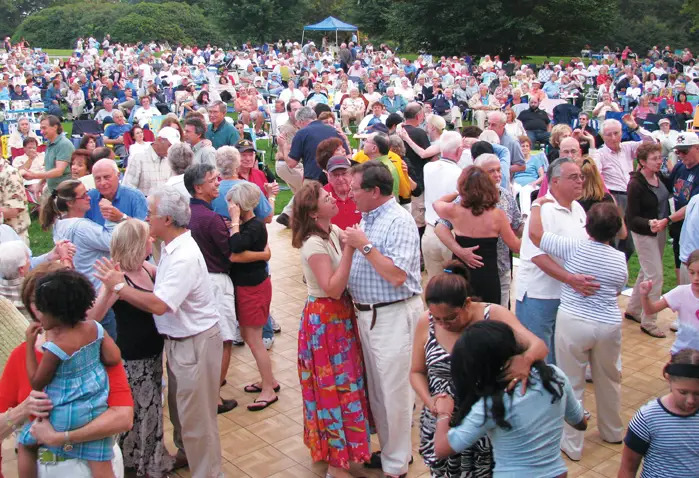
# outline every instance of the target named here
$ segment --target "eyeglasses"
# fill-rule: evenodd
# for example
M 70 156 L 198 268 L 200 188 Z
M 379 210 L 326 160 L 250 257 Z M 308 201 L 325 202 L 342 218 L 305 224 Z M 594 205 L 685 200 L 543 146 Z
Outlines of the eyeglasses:
M 77 194 L 74 199 L 75 200 L 80 200 L 84 199 L 89 198 L 89 196 L 88 192 L 86 192 L 81 195 L 78 196 Z
M 585 182 L 584 181 L 585 177 L 581 174 L 574 174 L 567 176 L 566 179 L 573 181 Z
M 429 317 L 430 320 L 436 322 L 444 324 L 449 324 L 453 322 L 458 319 L 458 312 L 457 312 L 452 315 L 447 317 L 439 318 L 440 317 L 435 317 L 432 313 L 428 313 Z

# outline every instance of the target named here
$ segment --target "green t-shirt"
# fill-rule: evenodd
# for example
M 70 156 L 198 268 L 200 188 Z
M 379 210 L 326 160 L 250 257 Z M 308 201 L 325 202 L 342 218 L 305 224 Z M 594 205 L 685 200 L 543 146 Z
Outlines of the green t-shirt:
M 65 161 L 67 165 L 61 176 L 47 179 L 47 185 L 49 192 L 54 191 L 59 184 L 65 180 L 71 179 L 71 156 L 75 148 L 70 140 L 61 134 L 52 142 L 48 144 L 44 158 L 45 170 L 48 171 L 54 169 L 57 161 Z
M 393 177 L 393 194 L 397 201 L 399 198 L 399 175 L 397 170 L 395 166 L 388 156 L 389 155 L 386 155 L 375 158 L 382 163 L 388 168 L 391 173 Z
M 235 147 L 240 138 L 240 135 L 238 131 L 235 127 L 224 120 L 219 126 L 217 130 L 213 130 L 213 124 L 210 124 L 207 129 L 206 135 L 206 139 L 209 139 L 212 143 L 213 147 L 216 149 L 226 145 Z

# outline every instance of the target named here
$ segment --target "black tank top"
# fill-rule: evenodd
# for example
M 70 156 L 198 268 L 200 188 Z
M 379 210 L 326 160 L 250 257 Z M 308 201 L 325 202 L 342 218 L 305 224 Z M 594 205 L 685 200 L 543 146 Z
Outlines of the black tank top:
M 163 351 L 164 339 L 157 331 L 152 314 L 138 308 L 119 298 L 112 307 L 116 315 L 117 331 L 117 344 L 124 360 L 139 360 L 155 357 Z M 125 275 L 125 281 L 132 287 L 138 290 L 148 292 L 152 291 L 138 286 Z M 151 280 L 154 281 L 153 277 L 144 267 Z

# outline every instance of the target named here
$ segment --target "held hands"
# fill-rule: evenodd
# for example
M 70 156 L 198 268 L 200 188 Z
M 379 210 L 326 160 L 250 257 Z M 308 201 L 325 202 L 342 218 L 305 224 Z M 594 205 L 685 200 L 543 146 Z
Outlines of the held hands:
M 669 222 L 665 219 L 650 219 L 649 222 L 651 232 L 656 233 L 660 232 L 665 229 L 668 223 Z
M 62 261 L 71 261 L 76 251 L 76 247 L 71 242 L 66 240 L 63 240 L 56 243 L 54 250 L 52 251 L 54 255 L 55 259 Z
M 652 280 L 648 280 L 641 282 L 639 285 L 639 290 L 641 294 L 641 295 L 646 296 L 650 293 L 653 284 Z
M 266 192 L 268 196 L 276 196 L 279 192 L 279 187 L 278 183 L 275 181 L 271 183 L 265 183 L 264 186 Z
M 97 259 L 94 267 L 96 271 L 94 275 L 101 281 L 109 292 L 112 292 L 115 285 L 125 281 L 123 272 L 121 271 L 118 263 L 114 263 L 108 258 Z
M 360 249 L 365 245 L 369 244 L 369 241 L 362 229 L 361 229 L 357 225 L 345 228 L 346 243 L 350 246 L 355 249 Z
M 124 214 L 112 205 L 111 201 L 105 198 L 104 198 L 99 201 L 99 207 L 103 217 L 107 220 L 114 222 L 120 221 Z

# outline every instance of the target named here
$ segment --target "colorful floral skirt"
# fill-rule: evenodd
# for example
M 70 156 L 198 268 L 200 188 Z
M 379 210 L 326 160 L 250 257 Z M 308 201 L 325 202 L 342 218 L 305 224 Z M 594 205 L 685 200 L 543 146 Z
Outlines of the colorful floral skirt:
M 334 467 L 348 469 L 351 462 L 361 463 L 370 460 L 370 414 L 365 387 L 363 359 L 356 326 L 353 305 L 347 293 L 341 299 L 308 297 L 303 313 L 298 335 L 298 368 L 304 406 L 304 441 L 314 461 L 324 461 Z

